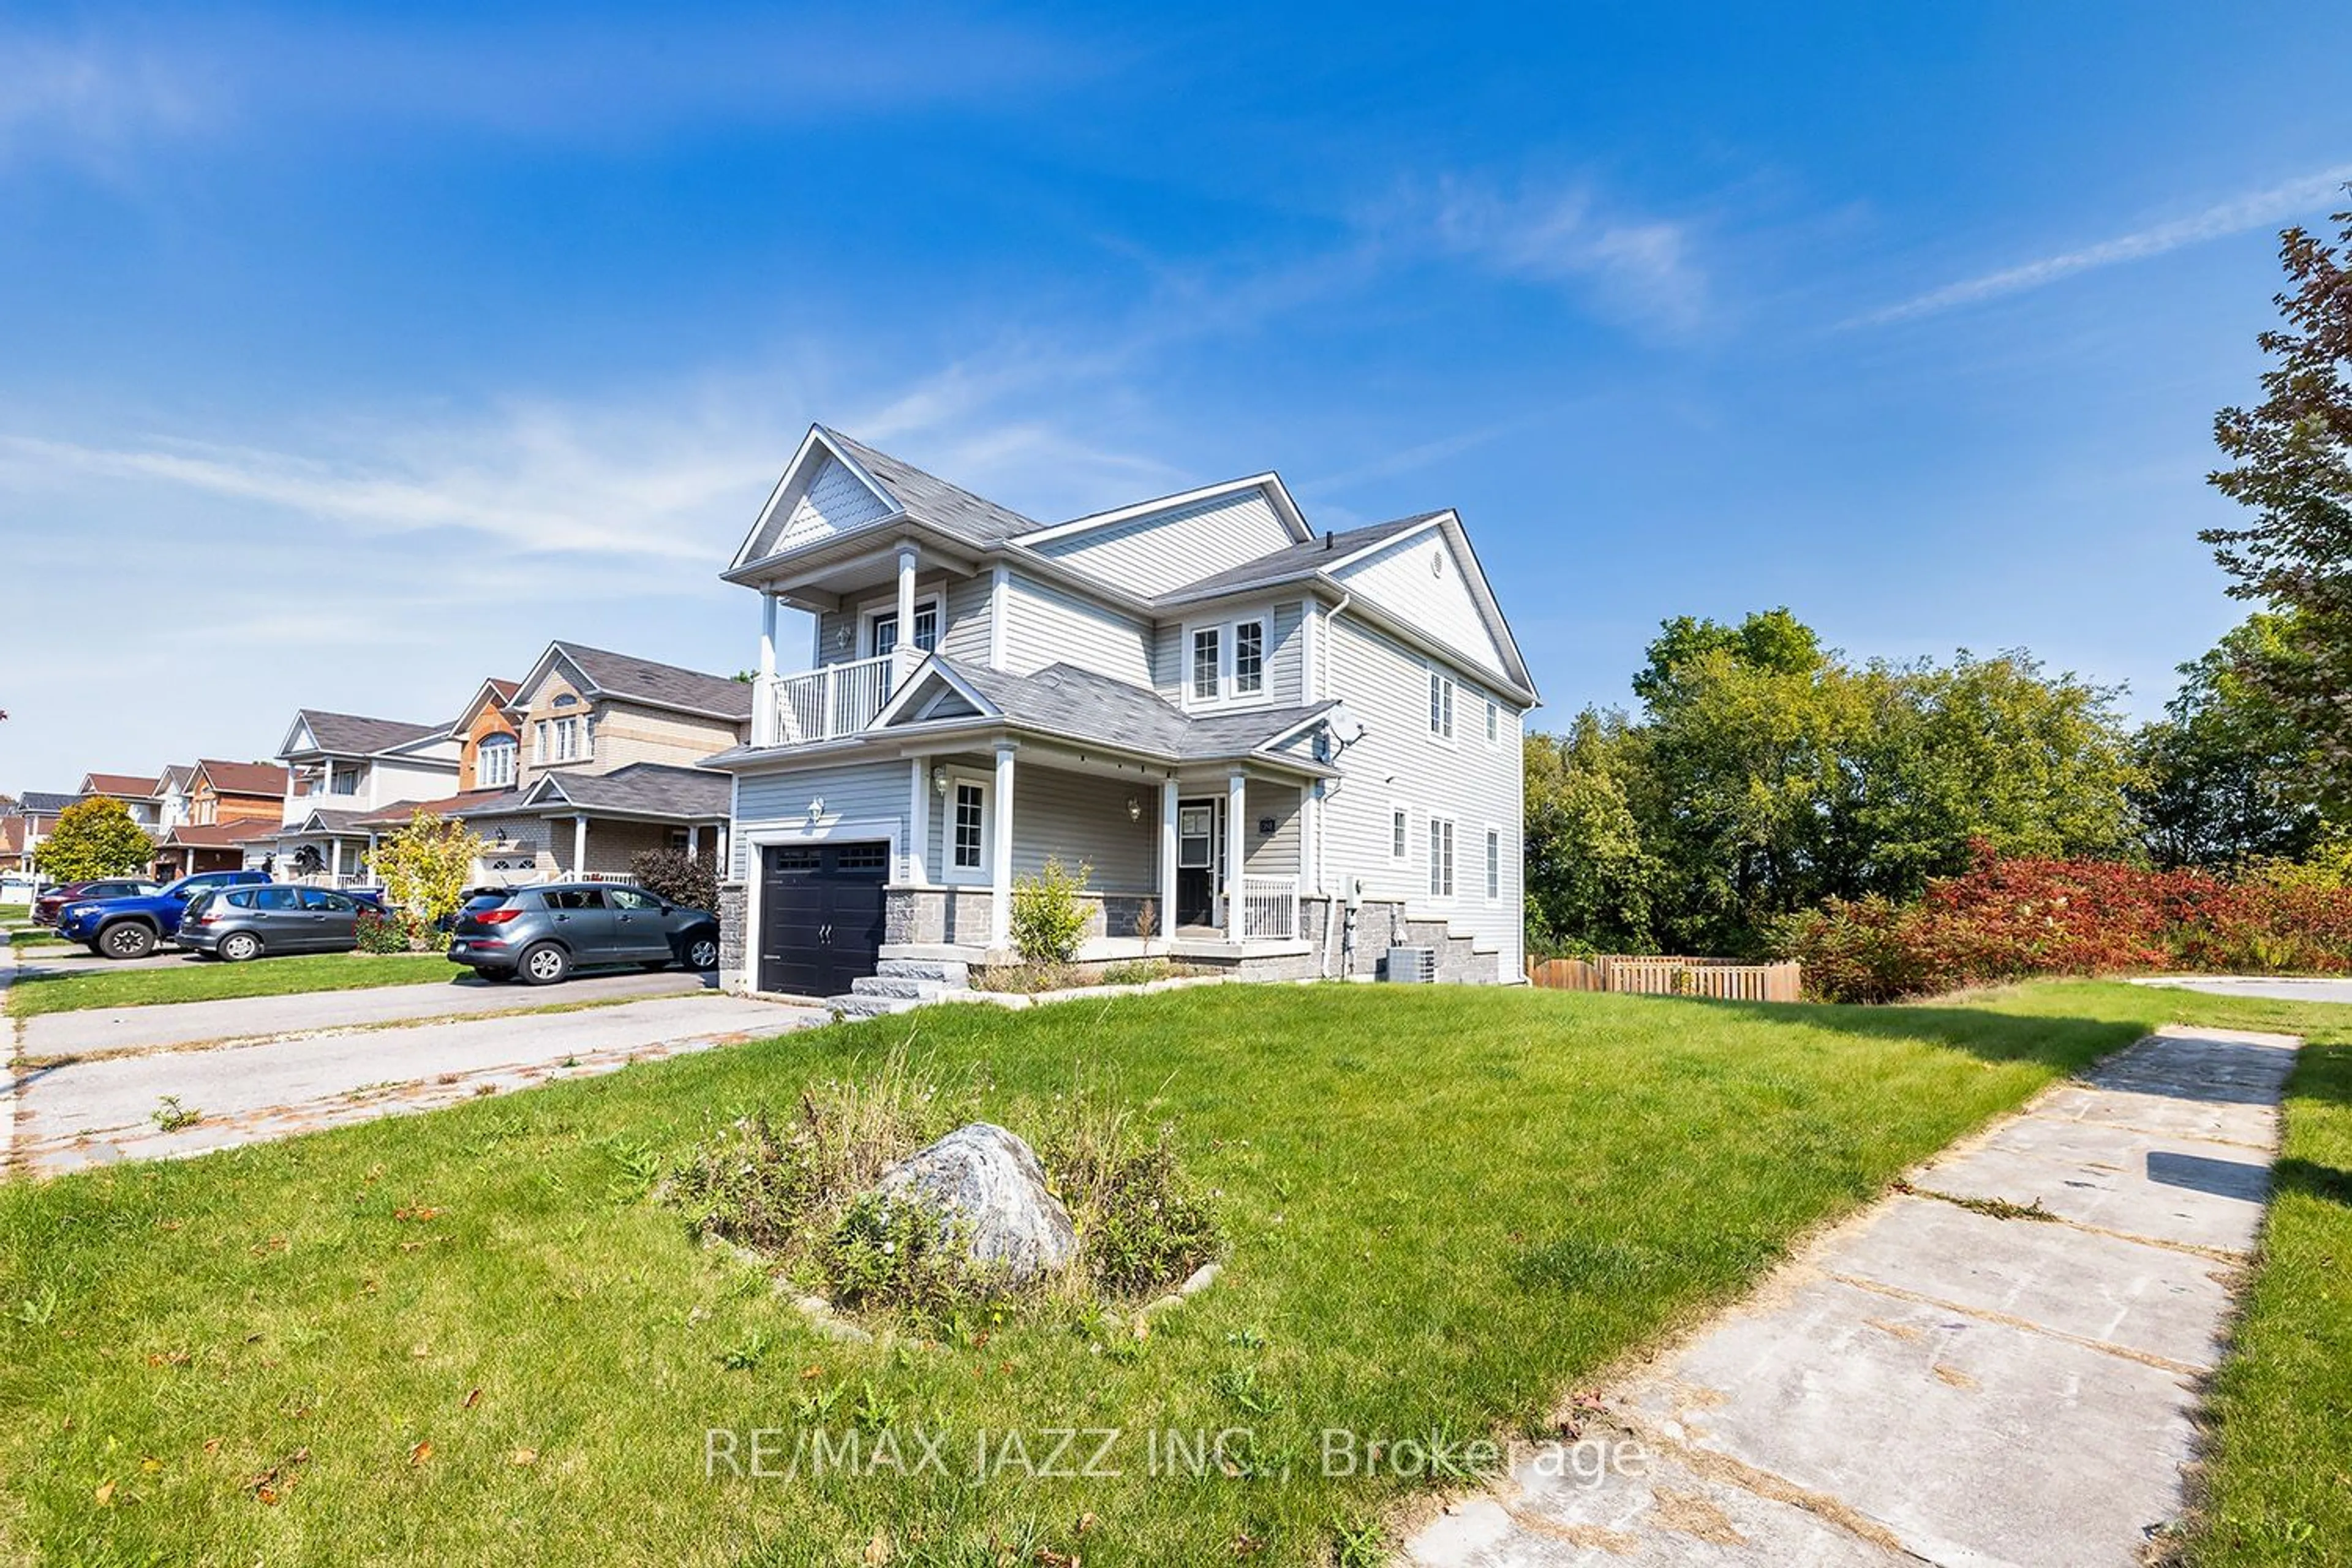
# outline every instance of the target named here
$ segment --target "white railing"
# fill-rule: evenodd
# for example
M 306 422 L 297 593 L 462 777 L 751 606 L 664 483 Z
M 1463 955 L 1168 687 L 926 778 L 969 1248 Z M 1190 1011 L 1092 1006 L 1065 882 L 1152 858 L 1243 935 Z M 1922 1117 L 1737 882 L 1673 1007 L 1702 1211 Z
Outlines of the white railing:
M 887 701 L 901 677 L 902 664 L 894 654 L 834 665 L 776 679 L 774 690 L 772 745 L 793 745 L 852 736 L 866 729 Z
M 1298 929 L 1298 895 L 1295 879 L 1246 877 L 1242 879 L 1244 940 L 1296 940 Z

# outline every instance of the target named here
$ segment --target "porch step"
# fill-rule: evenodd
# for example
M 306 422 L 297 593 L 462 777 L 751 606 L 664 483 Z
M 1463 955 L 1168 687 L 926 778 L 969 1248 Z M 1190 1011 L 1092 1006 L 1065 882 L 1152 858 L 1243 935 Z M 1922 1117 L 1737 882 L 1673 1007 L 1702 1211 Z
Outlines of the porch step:
M 904 1012 L 920 1005 L 919 999 L 876 995 L 854 992 L 827 999 L 827 1005 L 836 1016 L 845 1019 L 861 1019 Z
M 877 963 L 876 978 L 936 982 L 953 988 L 963 988 L 968 983 L 969 964 L 961 961 L 899 959 L 881 959 Z
M 871 997 L 898 998 L 927 1001 L 950 989 L 963 989 L 962 985 L 951 986 L 939 980 L 924 978 L 904 978 L 879 975 L 871 977 L 861 977 L 853 981 L 853 994 Z

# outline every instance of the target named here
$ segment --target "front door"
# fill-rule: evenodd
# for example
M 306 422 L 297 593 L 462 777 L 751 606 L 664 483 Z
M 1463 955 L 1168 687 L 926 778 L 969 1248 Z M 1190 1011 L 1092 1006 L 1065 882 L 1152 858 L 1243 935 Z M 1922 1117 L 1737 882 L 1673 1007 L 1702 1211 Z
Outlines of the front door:
M 1180 799 L 1178 816 L 1177 926 L 1218 927 L 1218 889 L 1222 880 L 1225 835 L 1222 828 L 1225 804 L 1221 798 Z
M 875 973 L 884 936 L 884 890 L 891 858 L 891 847 L 886 840 L 836 845 L 772 846 L 762 849 L 759 978 L 760 990 L 796 995 L 829 996 L 850 991 L 853 980 Z

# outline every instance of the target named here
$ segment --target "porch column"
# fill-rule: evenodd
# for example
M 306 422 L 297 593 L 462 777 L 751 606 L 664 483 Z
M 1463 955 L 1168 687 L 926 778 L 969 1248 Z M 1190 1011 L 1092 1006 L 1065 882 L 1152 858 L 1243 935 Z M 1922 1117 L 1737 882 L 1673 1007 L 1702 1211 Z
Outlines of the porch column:
M 928 847 L 929 834 L 929 795 L 927 759 L 918 756 L 910 760 L 910 790 L 908 817 L 908 839 L 902 878 L 908 886 L 920 887 L 928 885 Z
M 761 592 L 761 617 L 758 672 L 753 683 L 754 697 L 750 742 L 754 746 L 773 745 L 777 740 L 775 702 L 778 599 L 772 592 Z
M 1156 929 L 1164 943 L 1173 941 L 1177 923 L 1180 785 L 1172 776 L 1162 783 L 1159 863 L 1159 917 Z
M 331 838 L 328 868 L 329 885 L 332 886 L 340 881 L 341 875 L 343 842 L 341 837 Z
M 573 862 L 571 871 L 572 878 L 576 880 L 585 875 L 585 858 L 588 827 L 588 818 L 583 815 L 575 815 L 573 818 Z
M 698 823 L 689 823 L 687 831 L 687 855 L 689 860 L 698 859 L 701 827 Z
M 1015 745 L 1003 741 L 996 746 L 993 796 L 993 842 L 991 847 L 992 889 L 992 947 L 1001 950 L 1009 946 L 1013 873 L 1014 762 Z
M 1319 892 L 1321 886 L 1319 826 L 1321 782 L 1310 780 L 1301 785 L 1298 816 L 1299 855 L 1299 885 L 1302 892 Z
M 1238 946 L 1244 940 L 1245 923 L 1244 871 L 1247 837 L 1246 777 L 1241 770 L 1232 771 L 1228 780 L 1226 926 L 1228 942 Z
M 919 554 L 912 544 L 901 545 L 897 556 L 897 589 L 898 642 L 899 647 L 912 651 L 915 647 L 916 578 Z

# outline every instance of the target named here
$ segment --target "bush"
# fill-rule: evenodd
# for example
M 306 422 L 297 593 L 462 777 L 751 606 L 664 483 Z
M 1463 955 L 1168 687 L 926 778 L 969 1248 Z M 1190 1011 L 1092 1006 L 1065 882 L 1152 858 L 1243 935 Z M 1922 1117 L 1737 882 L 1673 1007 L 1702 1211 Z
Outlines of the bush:
M 429 922 L 410 915 L 395 912 L 385 914 L 362 913 L 356 923 L 357 950 L 365 953 L 384 954 L 446 951 L 451 940 L 449 931 L 437 922 Z
M 1038 874 L 1015 879 L 1010 926 L 1014 947 L 1025 963 L 1033 964 L 1069 964 L 1075 958 L 1088 924 L 1088 909 L 1082 897 L 1090 877 L 1090 867 L 1083 862 L 1073 875 L 1055 858 L 1049 858 Z
M 707 911 L 717 911 L 719 893 L 715 862 L 709 858 L 690 857 L 677 850 L 668 848 L 639 852 L 632 858 L 631 869 L 635 881 L 667 902 Z

